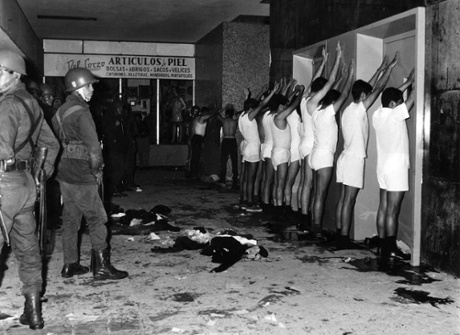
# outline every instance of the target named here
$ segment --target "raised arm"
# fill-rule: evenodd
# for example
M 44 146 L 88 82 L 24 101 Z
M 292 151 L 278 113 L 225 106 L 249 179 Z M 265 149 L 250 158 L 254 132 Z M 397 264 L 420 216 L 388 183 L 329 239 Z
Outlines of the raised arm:
M 252 121 L 257 115 L 267 104 L 274 94 L 279 92 L 280 88 L 280 84 L 279 83 L 275 83 L 275 85 L 272 91 L 261 101 L 257 107 L 248 113 L 248 119 Z
M 293 79 L 290 80 L 292 81 L 290 81 L 286 95 L 285 95 L 290 102 L 291 102 L 296 93 L 296 91 L 295 89 L 297 85 L 297 80 Z
M 413 107 L 415 100 L 415 91 L 416 91 L 414 87 L 412 87 L 411 91 L 405 103 L 408 110 L 409 110 Z M 414 82 L 415 81 L 414 70 L 412 70 L 404 86 L 405 86 L 403 91 L 404 91 L 410 87 Z
M 372 105 L 383 90 L 385 87 L 388 81 L 390 76 L 393 69 L 396 65 L 399 60 L 399 52 L 396 52 L 394 58 L 384 71 L 383 75 L 381 77 L 377 82 L 376 85 L 373 90 L 363 102 L 365 108 L 367 109 Z
M 398 87 L 398 89 L 404 92 L 407 88 L 411 86 L 414 81 L 415 69 L 412 69 L 406 82 L 402 84 L 402 85 Z
M 289 98 L 290 94 L 292 97 L 294 89 L 297 82 L 295 79 L 291 78 L 288 82 L 287 78 L 284 83 L 284 87 L 281 90 L 281 94 Z
M 323 47 L 322 52 L 322 58 L 321 63 L 319 67 L 313 76 L 308 86 L 304 91 L 304 96 L 306 97 L 310 94 L 311 90 L 311 84 L 313 81 L 321 76 L 324 70 L 328 58 L 328 54 L 325 48 L 326 47 Z M 312 60 L 312 64 L 314 64 L 313 62 Z
M 310 99 L 307 104 L 307 109 L 310 114 L 317 108 L 321 100 L 331 88 L 336 79 L 342 53 L 340 45 L 338 41 L 336 49 L 336 59 L 328 80 L 322 89 L 314 95 Z
M 322 49 L 322 59 L 321 63 L 319 67 L 312 78 L 312 81 L 320 77 L 322 74 L 324 70 L 328 58 L 328 54 L 324 46 Z
M 346 100 L 349 94 L 352 84 L 354 77 L 354 60 L 352 60 L 349 65 L 347 78 L 344 86 L 338 99 L 334 102 L 333 106 L 335 111 L 338 112 L 341 107 Z
M 213 112 L 203 115 L 199 116 L 197 121 L 200 123 L 204 123 L 205 122 L 209 119 L 217 114 L 218 114 L 225 110 L 225 107 L 224 107 L 220 109 L 217 108 L 217 104 L 216 103 Z
M 261 89 L 260 91 L 255 98 L 257 101 L 261 101 L 260 100 L 264 94 L 268 91 L 268 84 L 264 84 Z
M 372 77 L 368 82 L 372 87 L 374 87 L 381 73 L 387 68 L 388 64 L 388 57 L 389 56 L 385 55 L 381 64 Z
M 282 111 L 276 114 L 274 118 L 276 123 L 276 120 L 282 120 L 287 118 L 295 109 L 300 103 L 305 87 L 302 85 L 297 85 L 294 90 L 294 95 L 293 99 L 290 103 L 287 108 L 286 108 Z
M 331 89 L 337 90 L 340 91 L 341 84 L 345 81 L 348 75 L 348 67 L 342 57 L 341 63 L 340 68 L 341 66 L 340 74 L 339 78 L 335 81 Z

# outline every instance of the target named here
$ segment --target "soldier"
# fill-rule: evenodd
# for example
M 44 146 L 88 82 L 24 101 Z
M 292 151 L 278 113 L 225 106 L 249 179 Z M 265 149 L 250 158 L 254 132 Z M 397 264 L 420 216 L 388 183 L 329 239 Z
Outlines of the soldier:
M 48 125 L 44 120 L 43 113 L 37 101 L 26 91 L 25 84 L 21 82 L 21 77 L 26 74 L 25 61 L 19 54 L 8 50 L 0 50 L 0 198 L 1 205 L 0 220 L 3 234 L 0 235 L 0 247 L 10 240 L 12 249 L 19 263 L 19 277 L 23 284 L 22 293 L 25 297 L 25 304 L 24 311 L 19 320 L 21 324 L 28 325 L 32 329 L 41 329 L 44 325 L 41 310 L 40 294 L 43 286 L 42 273 L 42 263 L 36 231 L 36 223 L 33 212 L 37 195 L 35 178 L 39 177 L 31 172 L 31 166 L 33 154 L 36 147 L 43 147 L 48 149 L 48 154 L 44 166 L 45 171 L 48 176 L 52 174 L 54 161 L 59 151 L 59 144 Z
M 107 217 L 102 200 L 98 192 L 98 186 L 102 181 L 103 159 L 94 121 L 91 115 L 88 103 L 92 97 L 94 90 L 92 85 L 97 81 L 91 72 L 84 68 L 73 68 L 66 73 L 65 80 L 66 90 L 70 93 L 65 102 L 58 110 L 52 120 L 53 127 L 63 147 L 63 151 L 57 169 L 57 180 L 59 181 L 64 204 L 63 213 L 63 237 L 64 265 L 61 272 L 62 277 L 67 278 L 88 273 L 89 267 L 81 265 L 79 261 L 78 235 L 83 215 L 88 226 L 92 247 L 92 270 L 94 280 L 121 279 L 128 276 L 127 272 L 118 270 L 111 265 L 107 239 L 107 230 L 105 225 Z

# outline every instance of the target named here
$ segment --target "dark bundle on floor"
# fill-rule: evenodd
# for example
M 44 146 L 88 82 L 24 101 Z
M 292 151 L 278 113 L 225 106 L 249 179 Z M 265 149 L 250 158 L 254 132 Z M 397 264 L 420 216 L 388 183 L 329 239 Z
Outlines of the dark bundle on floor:
M 236 263 L 243 258 L 253 259 L 257 259 L 261 257 L 268 257 L 268 252 L 263 246 L 258 246 L 256 241 L 252 239 L 252 235 L 238 235 L 238 233 L 232 230 L 225 230 L 215 235 L 208 230 L 202 227 L 196 227 L 192 230 L 186 231 L 187 236 L 180 236 L 175 239 L 173 246 L 168 248 L 155 247 L 150 250 L 156 253 L 164 253 L 179 252 L 185 250 L 198 250 L 202 249 L 201 255 L 212 256 L 212 262 L 222 264 L 210 271 L 212 272 L 220 272 L 224 271 Z
M 262 257 L 268 257 L 268 252 L 264 247 L 253 244 L 246 238 L 235 235 L 223 235 L 221 236 L 217 236 L 212 239 L 207 247 L 202 250 L 201 254 L 209 256 L 212 256 L 212 262 L 221 264 L 221 265 L 211 270 L 211 272 L 221 272 L 226 270 L 244 257 L 248 249 L 257 248 L 257 253 Z
M 149 211 L 143 210 L 126 210 L 125 215 L 120 218 L 119 222 L 113 225 L 112 230 L 112 234 L 135 235 L 145 235 L 151 232 L 166 231 L 177 232 L 181 230 L 179 227 L 169 224 L 168 219 L 163 213 L 170 213 L 171 211 L 167 206 L 157 205 Z

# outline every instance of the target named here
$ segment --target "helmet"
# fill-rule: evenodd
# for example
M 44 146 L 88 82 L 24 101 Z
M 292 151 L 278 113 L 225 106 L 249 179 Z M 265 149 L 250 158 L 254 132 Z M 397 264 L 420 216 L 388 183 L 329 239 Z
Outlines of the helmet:
M 0 65 L 3 66 L 9 70 L 16 72 L 22 75 L 26 75 L 26 67 L 24 58 L 19 54 L 10 50 L 0 50 Z
M 84 68 L 71 68 L 65 76 L 65 83 L 66 91 L 71 92 L 76 90 L 86 85 L 91 84 L 99 82 L 88 69 Z
M 43 83 L 39 85 L 40 90 L 42 95 L 46 95 L 47 94 L 55 96 L 55 90 L 49 85 L 45 83 Z

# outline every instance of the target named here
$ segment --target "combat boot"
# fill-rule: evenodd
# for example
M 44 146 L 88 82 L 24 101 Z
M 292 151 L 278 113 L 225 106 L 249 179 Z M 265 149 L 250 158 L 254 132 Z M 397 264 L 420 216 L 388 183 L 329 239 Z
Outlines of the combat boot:
M 41 310 L 41 306 L 40 295 L 38 291 L 37 292 L 24 294 L 25 297 L 24 312 L 19 319 L 20 323 L 24 325 L 28 325 L 30 329 L 42 329 L 44 326 L 44 321 L 42 317 Z
M 70 278 L 74 276 L 75 275 L 80 275 L 85 274 L 89 272 L 89 267 L 85 266 L 82 265 L 77 262 L 69 264 L 65 264 L 61 271 L 61 276 L 64 278 Z
M 108 249 L 102 250 L 94 250 L 93 248 L 91 258 L 91 264 L 93 275 L 94 280 L 115 280 L 122 279 L 128 276 L 128 272 L 124 271 L 120 271 L 111 265 L 110 258 L 110 253 Z

